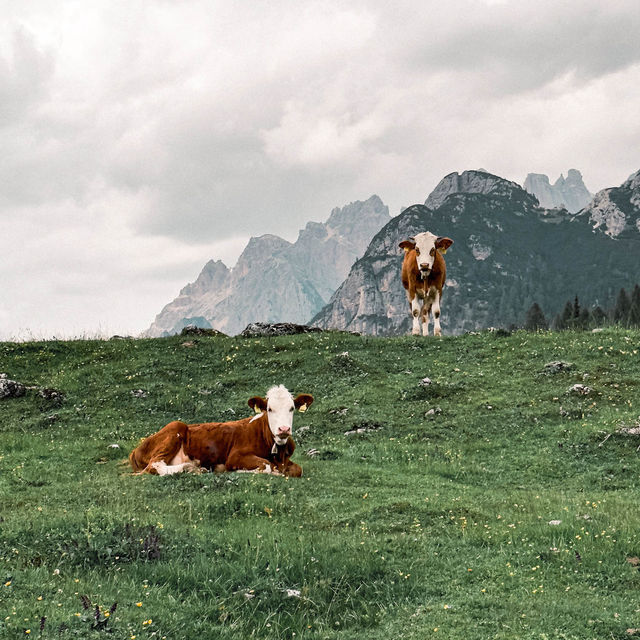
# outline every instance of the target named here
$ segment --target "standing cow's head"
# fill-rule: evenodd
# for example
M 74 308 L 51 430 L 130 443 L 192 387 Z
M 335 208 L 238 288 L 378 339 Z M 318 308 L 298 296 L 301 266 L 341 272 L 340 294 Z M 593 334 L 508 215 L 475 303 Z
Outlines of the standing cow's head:
M 270 429 L 277 445 L 284 445 L 292 434 L 293 410 L 305 411 L 313 402 L 313 396 L 306 394 L 300 394 L 295 398 L 282 384 L 269 389 L 265 398 L 259 397 L 251 397 L 247 403 L 258 413 L 266 410 Z
M 442 254 L 454 243 L 449 237 L 440 237 L 430 232 L 423 232 L 402 242 L 398 245 L 407 252 L 415 250 L 417 266 L 423 278 L 429 275 L 433 267 L 437 250 Z

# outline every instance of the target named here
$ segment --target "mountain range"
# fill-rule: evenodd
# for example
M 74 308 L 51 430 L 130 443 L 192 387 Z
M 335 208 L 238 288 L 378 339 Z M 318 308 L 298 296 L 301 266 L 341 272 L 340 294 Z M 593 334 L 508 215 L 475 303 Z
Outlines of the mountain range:
M 376 335 L 389 335 L 408 332 L 410 325 L 407 300 L 399 278 L 402 255 L 397 243 L 424 230 L 452 238 L 454 242 L 446 257 L 448 275 L 443 297 L 441 320 L 445 333 L 456 333 L 492 326 L 522 324 L 525 312 L 535 300 L 547 314 L 556 314 L 568 298 L 578 295 L 583 304 L 610 305 L 618 290 L 640 281 L 640 171 L 633 175 L 620 187 L 599 191 L 588 206 L 573 215 L 563 208 L 544 209 L 533 195 L 515 183 L 483 171 L 466 171 L 460 175 L 451 173 L 441 181 L 424 203 L 409 207 L 376 234 L 363 256 L 353 266 L 348 276 L 329 302 L 311 321 L 314 326 L 356 331 Z
M 374 234 L 389 221 L 389 210 L 375 194 L 366 201 L 357 201 L 340 208 L 334 208 L 325 223 L 309 222 L 299 233 L 297 240 L 293 243 L 271 234 L 251 238 L 234 267 L 230 269 L 220 261 L 209 261 L 194 282 L 186 285 L 175 299 L 164 307 L 145 334 L 150 337 L 166 336 L 179 332 L 187 323 L 206 328 L 212 327 L 230 335 L 239 333 L 251 322 L 306 322 L 324 306 L 347 275 L 352 264 L 365 250 Z
M 229 334 L 237 334 L 251 322 L 310 322 L 318 327 L 360 331 L 369 334 L 391 335 L 408 331 L 409 321 L 406 298 L 399 277 L 402 255 L 398 242 L 425 229 L 455 239 L 447 258 L 448 274 L 442 310 L 444 332 L 455 333 L 490 326 L 521 324 L 526 310 L 535 300 L 547 314 L 556 314 L 567 298 L 578 294 L 584 304 L 610 305 L 619 288 L 632 286 L 640 277 L 640 172 L 635 173 L 619 187 L 601 190 L 576 214 L 558 205 L 558 194 L 548 201 L 548 176 L 528 174 L 526 188 L 481 169 L 446 175 L 422 204 L 413 205 L 392 219 L 378 195 L 333 210 L 325 223 L 309 222 L 293 243 L 271 234 L 251 238 L 232 270 L 220 261 L 209 261 L 195 281 L 189 284 L 158 315 L 145 335 L 160 336 L 177 333 L 187 324 L 214 328 Z M 583 200 L 588 192 L 578 171 L 573 169 L 553 186 L 578 193 Z

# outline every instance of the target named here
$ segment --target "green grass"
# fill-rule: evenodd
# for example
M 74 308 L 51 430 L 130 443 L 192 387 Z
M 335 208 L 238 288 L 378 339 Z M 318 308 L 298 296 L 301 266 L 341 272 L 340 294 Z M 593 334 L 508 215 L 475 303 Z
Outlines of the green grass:
M 111 629 L 116 638 L 325 639 L 521 638 L 610 639 L 634 637 L 626 630 L 640 628 L 640 571 L 628 560 L 640 555 L 640 438 L 610 433 L 640 417 L 640 333 L 611 329 L 596 333 L 484 333 L 439 339 L 360 337 L 335 332 L 271 339 L 200 338 L 194 347 L 182 346 L 184 339 L 0 343 L 0 370 L 18 381 L 63 391 L 62 405 L 41 398 L 34 389 L 22 398 L 0 400 L 0 637 L 101 638 Z M 187 421 L 226 420 L 250 414 L 246 399 L 277 383 L 315 396 L 313 407 L 293 420 L 298 447 L 293 459 L 305 468 L 302 480 L 238 474 L 134 476 L 120 463 L 139 440 L 175 418 Z M 543 365 L 555 359 L 572 362 L 572 370 L 546 376 Z M 568 392 L 576 382 L 593 388 L 587 397 Z M 426 388 L 418 384 L 426 375 L 434 382 Z M 131 391 L 145 389 L 147 398 L 136 398 Z

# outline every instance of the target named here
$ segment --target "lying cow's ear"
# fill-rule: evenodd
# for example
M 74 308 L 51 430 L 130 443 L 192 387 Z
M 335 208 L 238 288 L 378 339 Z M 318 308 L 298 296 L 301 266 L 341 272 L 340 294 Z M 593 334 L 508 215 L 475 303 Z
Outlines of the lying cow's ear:
M 435 244 L 436 249 L 442 254 L 445 254 L 448 248 L 453 244 L 453 240 L 447 237 L 438 237 Z
M 294 404 L 297 409 L 301 412 L 303 412 L 307 410 L 309 406 L 313 403 L 314 399 L 312 395 L 306 394 L 299 394 L 294 400 Z
M 405 253 L 415 248 L 415 243 L 416 242 L 411 239 L 407 240 L 405 240 L 399 243 L 399 247 L 404 249 Z
M 267 409 L 267 402 L 265 398 L 260 397 L 256 396 L 249 399 L 247 404 L 253 409 L 254 409 L 257 414 Z

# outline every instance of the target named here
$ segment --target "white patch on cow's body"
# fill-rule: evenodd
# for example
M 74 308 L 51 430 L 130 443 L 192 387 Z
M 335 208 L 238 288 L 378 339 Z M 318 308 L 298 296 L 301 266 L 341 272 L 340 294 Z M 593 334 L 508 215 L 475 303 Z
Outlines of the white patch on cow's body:
M 243 473 L 262 474 L 266 474 L 279 476 L 284 475 L 279 471 L 278 471 L 276 467 L 272 467 L 269 463 L 264 468 L 248 469 L 240 469 L 236 470 L 236 473 Z
M 170 466 L 182 464 L 193 461 L 185 454 L 183 447 L 181 446 L 179 450 L 169 463 Z
M 250 419 L 249 422 L 251 423 L 258 419 L 262 417 L 263 414 L 264 413 L 260 412 Z
M 267 405 L 267 412 L 269 427 L 277 445 L 284 445 L 292 434 L 292 428 L 293 416 L 295 408 L 293 396 L 282 384 L 269 389 L 266 395 Z
M 163 461 L 159 461 L 151 464 L 151 467 L 155 469 L 159 476 L 176 474 L 188 470 L 194 470 L 198 467 L 193 461 L 172 465 L 168 465 Z

